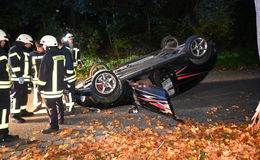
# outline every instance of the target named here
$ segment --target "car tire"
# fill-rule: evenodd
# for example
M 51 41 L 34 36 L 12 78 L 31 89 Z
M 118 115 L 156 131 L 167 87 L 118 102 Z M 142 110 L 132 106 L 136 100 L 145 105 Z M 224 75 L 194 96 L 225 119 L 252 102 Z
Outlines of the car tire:
M 169 35 L 165 37 L 161 40 L 161 49 L 165 49 L 165 48 L 170 46 L 172 48 L 176 48 L 178 45 L 178 40 L 174 37 L 171 35 Z
M 177 93 L 176 84 L 175 86 L 174 76 L 169 74 L 170 73 L 165 70 L 167 69 L 163 69 L 161 70 L 156 70 L 151 73 L 149 77 L 150 81 L 151 79 L 152 84 L 156 85 L 157 87 L 161 87 L 165 89 L 168 93 L 170 97 L 172 97 L 176 95 Z
M 185 50 L 187 54 L 190 61 L 194 64 L 199 65 L 204 63 L 208 61 L 211 55 L 211 54 L 208 43 L 207 42 L 203 37 L 196 35 L 195 35 L 188 38 L 185 43 Z
M 101 103 L 110 104 L 118 100 L 122 94 L 123 93 L 122 84 L 121 82 L 113 72 L 108 70 L 101 70 L 97 72 L 96 72 L 92 78 L 91 84 L 90 89 L 91 87 L 91 94 L 93 98 L 97 103 Z

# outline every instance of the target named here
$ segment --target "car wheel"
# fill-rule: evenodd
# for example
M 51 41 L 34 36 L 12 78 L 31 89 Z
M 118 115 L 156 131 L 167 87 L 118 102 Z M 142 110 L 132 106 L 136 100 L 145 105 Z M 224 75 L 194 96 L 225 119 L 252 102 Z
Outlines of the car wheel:
M 210 53 L 209 48 L 207 41 L 202 37 L 197 35 L 195 35 L 188 38 L 185 43 L 185 49 L 191 62 L 194 64 L 202 64 L 206 62 L 207 62 L 211 55 L 211 51 Z
M 90 70 L 89 77 L 92 77 L 97 71 L 102 70 L 108 70 L 109 69 L 107 65 L 103 63 L 97 63 L 93 65 Z
M 161 87 L 165 89 L 168 93 L 170 97 L 172 97 L 177 94 L 176 89 L 176 88 L 173 78 L 174 80 L 173 75 L 171 75 L 165 70 L 154 70 L 156 71 L 152 72 L 149 78 L 153 84 L 159 87 Z
M 170 35 L 169 35 L 165 37 L 161 40 L 161 47 L 162 49 L 169 48 L 169 47 L 172 48 L 176 48 L 178 46 L 178 42 L 176 38 Z
M 91 93 L 94 100 L 99 103 L 112 103 L 119 99 L 122 94 L 122 83 L 112 71 L 105 70 L 101 70 L 101 71 L 96 72 L 92 78 L 91 85 Z

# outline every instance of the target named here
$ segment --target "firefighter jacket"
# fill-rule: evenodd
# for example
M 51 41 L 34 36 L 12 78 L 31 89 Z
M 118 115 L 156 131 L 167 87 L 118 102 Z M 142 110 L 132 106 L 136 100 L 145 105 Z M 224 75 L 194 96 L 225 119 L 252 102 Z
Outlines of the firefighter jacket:
M 78 63 L 79 60 L 80 62 L 80 54 L 79 49 L 73 46 L 66 45 L 66 47 L 71 53 L 73 61 L 73 66 L 76 67 L 77 67 Z
M 75 82 L 76 80 L 76 74 L 75 70 L 73 66 L 73 61 L 72 56 L 70 52 L 66 47 L 62 47 L 60 50 L 61 53 L 65 56 L 66 60 L 66 67 L 65 82 L 70 83 Z
M 30 58 L 29 50 L 25 47 L 23 42 L 16 41 L 14 46 L 9 50 L 9 63 L 11 71 L 11 81 L 18 81 L 19 76 L 20 77 L 23 77 L 25 82 L 30 82 L 31 80 L 31 74 L 32 70 Z
M 36 83 L 38 82 L 38 78 L 40 66 L 42 59 L 45 54 L 45 52 L 40 52 L 34 51 L 30 53 L 30 58 L 32 65 L 32 73 L 33 83 L 37 84 Z
M 63 88 L 64 90 L 65 85 L 64 81 L 66 60 L 65 57 L 60 51 L 57 47 L 49 47 L 46 52 L 46 53 L 43 58 L 40 67 L 38 81 L 39 89 L 43 98 L 49 99 L 62 97 L 63 93 Z
M 11 88 L 10 74 L 9 71 L 8 60 L 6 52 L 1 48 L 0 49 L 0 89 L 7 89 Z

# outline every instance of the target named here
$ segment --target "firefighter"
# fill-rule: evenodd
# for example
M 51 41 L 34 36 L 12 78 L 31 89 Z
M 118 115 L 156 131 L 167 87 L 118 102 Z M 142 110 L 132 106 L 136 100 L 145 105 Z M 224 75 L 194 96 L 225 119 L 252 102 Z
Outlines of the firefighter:
M 64 86 L 64 82 L 65 68 L 66 62 L 65 57 L 60 51 L 57 46 L 58 46 L 58 44 L 56 38 L 50 35 L 46 35 L 41 38 L 40 42 L 43 46 L 45 50 L 46 53 L 42 60 L 40 67 L 38 80 L 39 88 L 42 98 L 44 98 L 46 104 L 49 117 L 49 128 L 43 130 L 42 133 L 44 134 L 48 134 L 59 130 L 59 124 L 63 124 L 64 122 L 64 111 L 62 99 Z
M 39 70 L 42 59 L 45 54 L 45 51 L 42 45 L 41 43 L 40 45 L 40 41 L 36 41 L 35 44 L 35 46 L 36 50 L 30 53 L 30 58 L 32 65 L 32 77 L 34 93 L 33 103 L 33 107 L 35 108 L 34 112 L 40 111 L 39 110 L 44 108 L 43 104 L 42 103 L 42 99 L 40 93 L 38 91 L 37 84 L 38 80 Z
M 0 143 L 3 142 L 8 142 L 16 140 L 20 137 L 16 136 L 9 135 L 9 129 L 8 131 L 9 126 L 8 124 L 9 120 L 10 108 L 10 92 L 11 84 L 9 71 L 7 54 L 3 49 L 5 45 L 8 40 L 6 33 L 2 30 L 0 28 L 0 103 Z
M 75 47 L 74 42 L 74 37 L 71 33 L 67 33 L 64 38 L 65 39 L 63 39 L 66 45 L 66 46 L 70 51 L 72 55 L 73 61 L 73 66 L 76 67 L 79 65 L 80 61 L 80 54 L 79 49 Z
M 25 121 L 22 117 L 28 116 L 32 116 L 33 114 L 34 113 L 26 111 L 26 107 L 28 96 L 28 86 L 31 81 L 31 64 L 29 59 L 30 57 L 29 52 L 29 48 L 31 48 L 33 44 L 33 40 L 31 36 L 27 34 L 20 34 L 17 38 L 13 47 L 9 49 L 9 63 L 11 71 L 11 79 L 12 83 L 11 98 L 12 102 L 11 109 L 11 113 L 12 121 L 16 123 L 24 123 Z
M 68 115 L 70 114 L 74 114 L 75 110 L 74 103 L 75 105 L 75 88 L 76 74 L 75 70 L 73 66 L 73 60 L 70 52 L 67 48 L 63 46 L 62 42 L 59 38 L 58 40 L 58 47 L 63 55 L 65 56 L 66 60 L 66 67 L 65 82 L 66 92 L 64 92 L 65 101 L 66 111 L 67 111 L 65 114 L 67 113 Z

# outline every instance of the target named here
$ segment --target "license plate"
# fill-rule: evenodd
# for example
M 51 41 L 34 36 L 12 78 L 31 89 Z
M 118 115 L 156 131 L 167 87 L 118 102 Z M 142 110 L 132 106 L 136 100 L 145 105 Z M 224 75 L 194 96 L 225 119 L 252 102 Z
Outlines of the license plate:
M 172 82 L 170 78 L 167 78 L 166 80 L 162 82 L 162 84 L 163 88 L 167 91 L 170 96 L 174 94 L 175 92 L 175 90 Z

